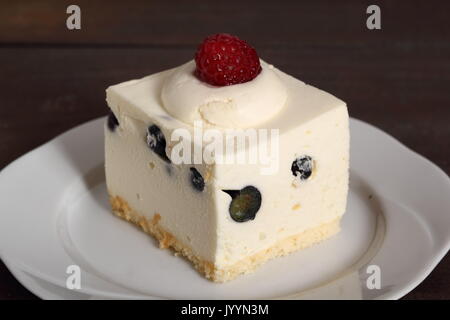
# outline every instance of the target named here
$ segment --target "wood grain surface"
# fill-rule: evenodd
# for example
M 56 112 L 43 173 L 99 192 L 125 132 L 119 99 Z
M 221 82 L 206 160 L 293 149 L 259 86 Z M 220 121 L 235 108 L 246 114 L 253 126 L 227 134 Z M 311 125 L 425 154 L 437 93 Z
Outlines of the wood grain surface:
M 106 113 L 105 88 L 109 85 L 173 67 L 192 58 L 198 43 L 208 34 L 220 32 L 233 33 L 250 42 L 264 59 L 296 77 L 333 94 L 347 102 L 351 116 L 364 120 L 386 131 L 407 146 L 431 160 L 450 174 L 450 24 L 448 20 L 450 1 L 244 1 L 230 0 L 222 2 L 208 1 L 7 1 L 0 0 L 0 169 L 27 152 L 72 127 Z M 404 298 L 409 299 L 450 299 L 450 258 L 448 254 L 426 280 Z M 37 299 L 16 281 L 4 265 L 0 263 L 0 299 Z M 82 29 L 70 31 L 66 27 L 66 7 L 74 3 L 81 7 Z M 369 4 L 378 4 L 381 9 L 382 30 L 366 29 L 366 9 Z

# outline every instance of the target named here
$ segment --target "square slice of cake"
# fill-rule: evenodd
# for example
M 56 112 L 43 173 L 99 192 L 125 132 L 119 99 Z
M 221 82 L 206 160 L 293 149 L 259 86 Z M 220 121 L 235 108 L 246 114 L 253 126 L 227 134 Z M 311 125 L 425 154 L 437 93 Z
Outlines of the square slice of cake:
M 341 218 L 345 212 L 348 186 L 349 152 L 349 125 L 346 104 L 334 96 L 304 83 L 257 59 L 257 67 L 250 66 L 244 81 L 238 76 L 208 74 L 211 65 L 204 66 L 204 55 L 209 55 L 207 43 L 213 41 L 235 46 L 233 54 L 249 55 L 248 50 L 239 51 L 240 40 L 231 36 L 231 40 L 218 35 L 205 39 L 194 60 L 173 69 L 109 87 L 107 91 L 107 102 L 111 110 L 105 128 L 105 161 L 107 186 L 113 211 L 119 216 L 140 226 L 144 231 L 158 239 L 161 248 L 172 248 L 191 261 L 196 268 L 210 280 L 223 282 L 252 271 L 263 262 L 312 245 L 330 237 L 338 232 Z M 222 84 L 224 78 L 231 83 Z

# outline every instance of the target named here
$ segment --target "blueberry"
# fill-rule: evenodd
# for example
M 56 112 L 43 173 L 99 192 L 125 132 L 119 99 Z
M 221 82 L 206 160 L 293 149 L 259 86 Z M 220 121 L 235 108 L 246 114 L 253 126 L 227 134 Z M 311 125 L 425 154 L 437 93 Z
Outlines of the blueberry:
M 204 180 L 202 176 L 195 168 L 191 167 L 190 169 L 191 173 L 191 182 L 193 187 L 200 192 L 204 190 L 205 184 Z
M 262 199 L 261 194 L 258 189 L 252 186 L 247 186 L 240 190 L 221 190 L 223 191 L 231 196 L 232 200 L 229 207 L 229 212 L 232 219 L 237 222 L 244 222 L 255 219 L 256 214 L 260 208 Z
M 107 118 L 107 125 L 110 130 L 111 131 L 113 132 L 118 125 L 119 127 L 119 123 L 116 117 L 112 111 L 111 110 Z
M 311 157 L 306 155 L 303 156 L 298 158 L 293 161 L 291 168 L 292 174 L 297 177 L 298 176 L 301 180 L 305 180 L 309 178 L 311 176 L 313 168 L 313 161 Z
M 170 163 L 170 159 L 167 157 L 165 149 L 166 147 L 166 141 L 164 135 L 158 126 L 154 125 L 152 125 L 148 127 L 147 134 L 147 143 L 150 149 L 156 153 L 162 159 L 166 162 Z

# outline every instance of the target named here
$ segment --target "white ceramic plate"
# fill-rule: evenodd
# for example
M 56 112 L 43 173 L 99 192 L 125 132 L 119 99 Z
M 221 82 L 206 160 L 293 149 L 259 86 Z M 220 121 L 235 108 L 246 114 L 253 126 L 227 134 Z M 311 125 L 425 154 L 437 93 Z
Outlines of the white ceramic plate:
M 408 149 L 387 134 L 359 120 L 351 119 L 351 178 L 348 207 L 342 223 L 342 232 L 331 239 L 311 248 L 268 262 L 254 273 L 225 284 L 215 284 L 204 279 L 184 260 L 174 256 L 171 251 L 158 249 L 153 240 L 133 226 L 112 215 L 107 202 L 103 169 L 103 118 L 89 122 L 71 130 L 13 162 L 0 173 L 0 256 L 20 282 L 36 294 L 44 298 L 81 299 L 85 298 L 154 299 L 267 299 L 278 298 L 301 299 L 319 298 L 328 299 L 397 299 L 409 292 L 427 276 L 450 248 L 450 178 L 432 163 Z M 73 292 L 65 288 L 67 276 L 66 270 L 69 265 L 78 265 L 81 269 L 81 289 Z M 380 268 L 381 289 L 369 289 L 366 284 L 373 264 Z

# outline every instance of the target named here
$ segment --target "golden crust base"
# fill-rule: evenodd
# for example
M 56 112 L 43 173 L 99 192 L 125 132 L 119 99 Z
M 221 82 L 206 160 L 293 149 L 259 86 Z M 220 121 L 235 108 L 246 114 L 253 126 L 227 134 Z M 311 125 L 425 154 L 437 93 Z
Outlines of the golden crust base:
M 147 233 L 156 238 L 159 242 L 159 247 L 163 249 L 168 248 L 174 249 L 176 253 L 183 255 L 194 264 L 195 268 L 207 278 L 215 282 L 225 282 L 233 279 L 242 274 L 251 273 L 259 266 L 265 262 L 276 257 L 283 256 L 295 251 L 305 248 L 324 240 L 339 232 L 340 228 L 340 217 L 330 222 L 322 224 L 319 227 L 307 230 L 301 233 L 284 239 L 278 242 L 273 246 L 243 259 L 235 264 L 219 269 L 212 262 L 206 261 L 198 257 L 193 253 L 192 249 L 176 239 L 173 235 L 162 228 L 159 224 L 161 218 L 160 214 L 155 213 L 152 219 L 148 219 L 134 211 L 125 200 L 118 196 L 110 196 L 110 202 L 114 213 L 118 216 L 139 226 Z

